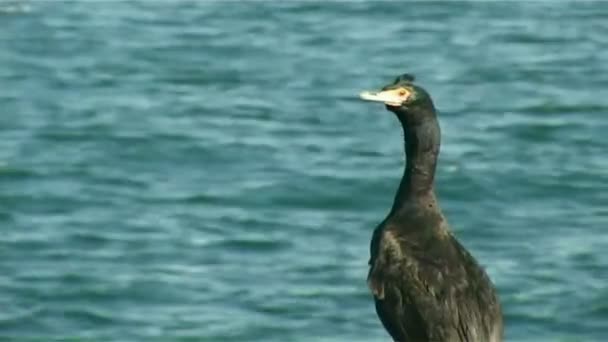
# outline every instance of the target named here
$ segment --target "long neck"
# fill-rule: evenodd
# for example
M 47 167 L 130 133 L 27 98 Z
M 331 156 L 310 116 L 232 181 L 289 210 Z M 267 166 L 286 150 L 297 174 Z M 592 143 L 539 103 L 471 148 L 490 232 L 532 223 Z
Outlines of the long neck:
M 440 128 L 434 112 L 424 115 L 425 119 L 419 122 L 409 122 L 399 116 L 404 132 L 406 163 L 405 170 L 395 198 L 392 211 L 396 211 L 407 204 L 420 199 L 427 198 L 434 200 L 434 178 L 438 154 L 440 147 Z

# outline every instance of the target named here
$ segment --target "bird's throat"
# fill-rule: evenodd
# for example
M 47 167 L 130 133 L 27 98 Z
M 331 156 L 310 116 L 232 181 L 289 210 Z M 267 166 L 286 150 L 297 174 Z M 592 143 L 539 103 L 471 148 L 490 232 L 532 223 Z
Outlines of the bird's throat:
M 395 198 L 392 211 L 396 211 L 414 201 L 419 201 L 430 196 L 434 197 L 434 179 L 436 167 L 440 146 L 440 130 L 438 122 L 434 114 L 422 122 L 414 124 L 405 121 L 401 121 L 404 132 L 406 165 L 402 179 Z

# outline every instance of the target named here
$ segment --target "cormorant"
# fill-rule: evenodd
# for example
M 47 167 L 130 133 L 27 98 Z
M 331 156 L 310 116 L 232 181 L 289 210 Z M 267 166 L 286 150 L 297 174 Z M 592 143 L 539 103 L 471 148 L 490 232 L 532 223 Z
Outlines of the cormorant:
M 486 273 L 472 256 L 451 233 L 434 192 L 434 177 L 440 146 L 440 130 L 434 105 L 430 95 L 421 87 L 414 83 L 414 75 L 404 74 L 378 92 L 364 92 L 359 95 L 363 100 L 383 102 L 388 110 L 395 113 L 403 128 L 405 143 L 406 164 L 404 173 L 389 214 L 374 231 L 370 248 L 368 284 L 375 301 L 376 311 L 385 328 L 396 342 L 501 342 L 503 337 L 503 323 L 501 306 L 494 286 Z

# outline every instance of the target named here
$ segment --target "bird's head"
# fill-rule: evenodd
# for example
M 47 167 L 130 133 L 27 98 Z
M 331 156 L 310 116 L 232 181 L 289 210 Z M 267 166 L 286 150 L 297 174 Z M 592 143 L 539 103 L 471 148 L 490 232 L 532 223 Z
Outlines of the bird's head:
M 397 77 L 393 83 L 385 86 L 379 91 L 365 91 L 360 94 L 361 99 L 369 101 L 383 102 L 388 110 L 396 114 L 403 121 L 413 123 L 420 122 L 430 115 L 434 115 L 435 112 L 433 103 L 429 94 L 421 87 L 414 84 L 415 77 L 410 74 L 404 74 Z

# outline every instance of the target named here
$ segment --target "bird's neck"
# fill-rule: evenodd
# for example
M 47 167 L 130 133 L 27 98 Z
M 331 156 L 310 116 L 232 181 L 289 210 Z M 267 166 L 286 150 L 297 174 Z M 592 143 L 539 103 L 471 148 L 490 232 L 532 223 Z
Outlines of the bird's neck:
M 434 201 L 434 179 L 436 167 L 440 146 L 440 128 L 433 110 L 422 122 L 411 123 L 404 119 L 400 118 L 404 132 L 406 165 L 403 176 L 396 195 L 392 210 L 394 212 L 414 202 L 425 200 Z

